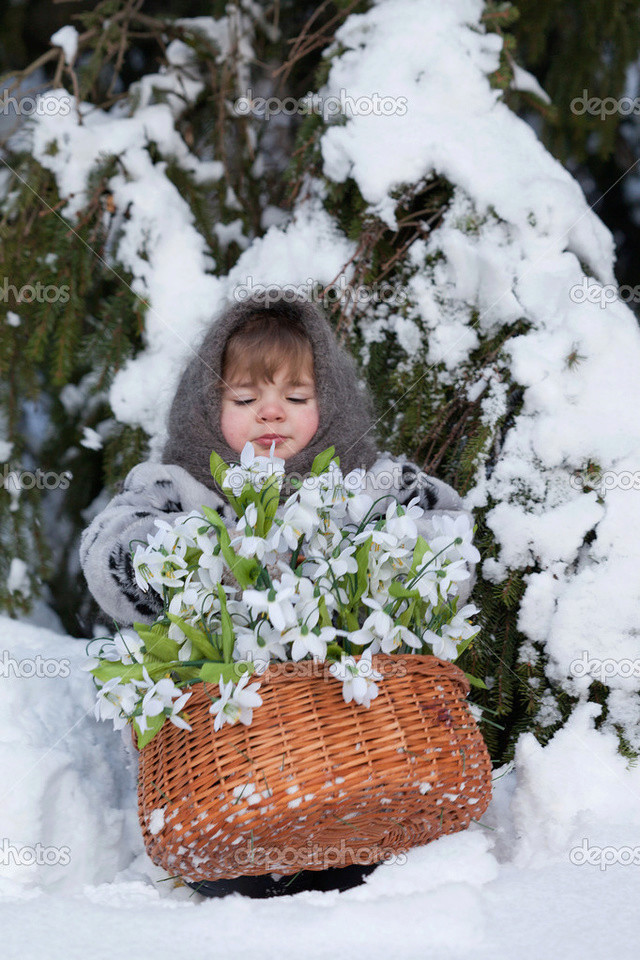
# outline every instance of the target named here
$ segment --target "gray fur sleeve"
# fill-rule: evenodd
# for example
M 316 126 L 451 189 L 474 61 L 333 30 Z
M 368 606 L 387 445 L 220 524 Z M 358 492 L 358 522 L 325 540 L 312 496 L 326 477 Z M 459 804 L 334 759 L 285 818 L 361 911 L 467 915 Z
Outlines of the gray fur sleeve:
M 369 494 L 377 503 L 375 507 L 376 514 L 384 515 L 393 498 L 389 494 L 404 504 L 419 496 L 418 504 L 425 512 L 425 516 L 418 524 L 420 534 L 428 541 L 435 535 L 431 519 L 439 515 L 457 516 L 466 515 L 473 527 L 474 519 L 473 514 L 464 508 L 461 497 L 450 485 L 434 477 L 428 476 L 413 462 L 383 455 L 367 472 L 362 492 Z M 460 582 L 460 599 L 459 606 L 467 602 L 476 581 L 476 563 L 466 563 L 470 573 L 470 579 Z
M 193 478 L 188 472 L 178 465 L 144 462 L 133 468 L 124 480 L 123 488 L 93 520 L 81 536 L 80 561 L 89 589 L 101 608 L 121 626 L 130 625 L 135 621 L 152 622 L 162 609 L 161 597 L 150 588 L 145 594 L 137 585 L 133 568 L 132 555 L 138 541 L 147 542 L 147 534 L 156 533 L 155 518 L 162 518 L 172 523 L 177 516 L 205 505 L 219 510 L 226 522 L 231 522 L 232 510 L 217 494 Z

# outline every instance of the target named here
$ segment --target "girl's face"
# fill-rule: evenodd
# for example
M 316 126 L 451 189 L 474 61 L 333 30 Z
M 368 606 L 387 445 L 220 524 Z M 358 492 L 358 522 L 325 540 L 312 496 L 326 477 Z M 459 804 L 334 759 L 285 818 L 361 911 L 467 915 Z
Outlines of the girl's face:
M 317 431 L 319 418 L 312 367 L 311 362 L 296 375 L 286 367 L 281 365 L 274 376 L 274 383 L 252 383 L 240 374 L 225 385 L 222 401 L 221 418 L 221 429 L 227 443 L 235 452 L 240 453 L 247 442 L 251 442 L 256 455 L 268 456 L 272 441 L 276 440 L 274 455 L 286 461 L 307 446 Z

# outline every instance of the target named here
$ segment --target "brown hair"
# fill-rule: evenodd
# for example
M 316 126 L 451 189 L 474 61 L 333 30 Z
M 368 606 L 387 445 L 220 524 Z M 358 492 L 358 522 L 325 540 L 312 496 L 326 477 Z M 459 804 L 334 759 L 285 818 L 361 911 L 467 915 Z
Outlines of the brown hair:
M 216 383 L 216 389 L 220 391 L 241 372 L 253 383 L 266 382 L 273 383 L 275 375 L 282 365 L 286 366 L 293 377 L 310 366 L 313 375 L 313 353 L 310 340 L 301 328 L 300 324 L 289 317 L 266 312 L 251 317 L 229 337 L 225 345 L 222 358 L 222 379 Z

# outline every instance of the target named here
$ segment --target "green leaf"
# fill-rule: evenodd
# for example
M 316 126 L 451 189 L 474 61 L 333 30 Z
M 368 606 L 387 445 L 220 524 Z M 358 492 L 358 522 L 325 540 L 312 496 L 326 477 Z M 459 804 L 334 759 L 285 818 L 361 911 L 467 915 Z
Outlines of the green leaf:
M 485 683 L 481 679 L 474 676 L 470 674 L 465 672 L 465 675 L 471 685 L 483 689 L 488 689 Z
M 253 673 L 254 667 L 253 663 L 242 661 L 231 663 L 208 663 L 203 665 L 199 672 L 199 676 L 204 682 L 218 684 L 221 677 L 225 683 L 231 680 L 237 682 L 244 673 Z
M 210 471 L 213 478 L 220 487 L 225 490 L 225 494 L 230 502 L 236 498 L 229 495 L 227 488 L 223 488 L 223 480 L 231 465 L 225 461 L 213 450 L 210 455 Z
M 98 667 L 94 668 L 91 672 L 94 677 L 103 683 L 115 677 L 122 677 L 123 681 L 127 682 L 133 679 L 139 680 L 143 680 L 143 664 L 137 664 L 125 665 L 120 661 L 103 661 Z
M 255 583 L 262 568 L 259 562 L 254 558 L 246 558 L 238 556 L 231 546 L 229 533 L 224 522 L 217 512 L 204 506 L 203 512 L 216 528 L 222 553 L 229 567 L 242 589 L 249 587 Z
M 147 717 L 147 728 L 144 733 L 140 730 L 138 718 L 134 718 L 133 725 L 137 734 L 137 745 L 139 750 L 142 750 L 153 738 L 160 730 L 164 724 L 166 717 L 163 712 L 158 715 L 153 717 Z
M 238 517 L 243 515 L 248 504 L 252 502 L 256 502 L 257 493 L 250 482 L 246 482 L 239 496 L 234 496 L 231 492 L 230 488 L 222 486 L 222 481 L 226 473 L 230 468 L 231 465 L 227 463 L 213 450 L 210 456 L 210 468 L 213 477 L 223 490 L 228 501 L 235 511 Z
M 327 626 L 332 626 L 331 616 L 330 615 L 327 608 L 326 603 L 324 596 L 320 596 L 318 600 L 318 607 L 320 623 L 320 626 L 324 627 Z
M 389 585 L 389 594 L 394 597 L 399 598 L 416 599 L 420 599 L 420 592 L 416 589 L 408 589 L 400 581 L 392 581 Z
M 326 472 L 328 466 L 335 454 L 335 446 L 330 446 L 314 458 L 311 469 L 311 476 L 317 476 L 322 473 Z M 339 466 L 339 457 L 335 457 L 336 461 Z
M 416 543 L 414 550 L 410 572 L 412 576 L 415 576 L 418 569 L 421 565 L 425 554 L 430 546 L 422 536 L 419 536 Z
M 457 646 L 457 656 L 459 657 L 467 648 L 476 638 L 478 634 L 476 634 L 461 641 Z
M 360 627 L 360 625 L 357 616 L 350 610 L 344 608 L 340 610 L 340 614 L 348 631 L 357 631 Z
M 262 511 L 262 523 L 258 528 L 258 535 L 264 537 L 270 530 L 279 504 L 281 484 L 281 478 L 276 474 L 271 474 L 264 484 L 260 494 L 260 507 Z
M 334 642 L 328 644 L 327 649 L 327 659 L 334 658 L 339 662 L 344 653 L 344 651 L 338 643 Z
M 134 680 L 143 680 L 143 665 L 153 681 L 175 670 L 179 670 L 182 662 L 176 661 L 162 661 L 154 659 L 143 664 L 136 664 L 126 665 L 119 661 L 104 661 L 91 672 L 96 679 L 103 683 L 115 677 L 121 677 L 124 683 Z
M 180 628 L 202 658 L 213 660 L 217 659 L 218 653 L 211 643 L 206 635 L 203 631 L 176 615 L 169 612 L 167 614 L 168 618 Z
M 372 541 L 372 537 L 370 536 L 359 545 L 355 552 L 355 557 L 358 567 L 356 577 L 356 589 L 352 599 L 352 606 L 356 606 L 359 602 L 368 585 L 368 571 L 369 555 Z
M 397 619 L 402 626 L 409 627 L 417 602 L 414 598 L 409 604 L 407 608 Z
M 179 650 L 179 644 L 168 638 L 168 627 L 163 624 L 154 624 L 150 627 L 142 623 L 136 622 L 132 625 L 144 643 L 146 653 L 150 654 L 162 661 L 170 661 L 178 658 Z
M 189 567 L 197 565 L 202 555 L 202 550 L 196 547 L 187 547 L 184 557 L 187 567 Z M 204 533 L 209 529 L 208 526 L 201 528 Z
M 218 596 L 221 607 L 220 615 L 222 632 L 222 645 L 223 659 L 225 663 L 231 663 L 235 637 L 232 622 L 227 609 L 226 598 L 222 584 L 218 583 Z

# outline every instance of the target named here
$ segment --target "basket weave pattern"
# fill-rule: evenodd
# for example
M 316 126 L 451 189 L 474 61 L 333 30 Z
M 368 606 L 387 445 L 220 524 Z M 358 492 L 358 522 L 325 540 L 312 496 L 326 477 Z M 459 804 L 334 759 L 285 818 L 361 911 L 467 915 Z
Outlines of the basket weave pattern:
M 284 875 L 336 866 L 375 863 L 444 834 L 463 829 L 486 810 L 491 793 L 491 762 L 466 700 L 469 683 L 458 668 L 433 656 L 404 656 L 374 655 L 373 666 L 385 676 L 369 709 L 343 701 L 341 684 L 328 675 L 328 665 L 309 662 L 272 664 L 261 678 L 262 706 L 255 710 L 251 726 L 238 723 L 215 732 L 209 708 L 218 686 L 197 684 L 185 710 L 193 731 L 180 730 L 168 722 L 140 754 L 138 808 L 146 848 L 153 862 L 191 882 L 276 872 Z

